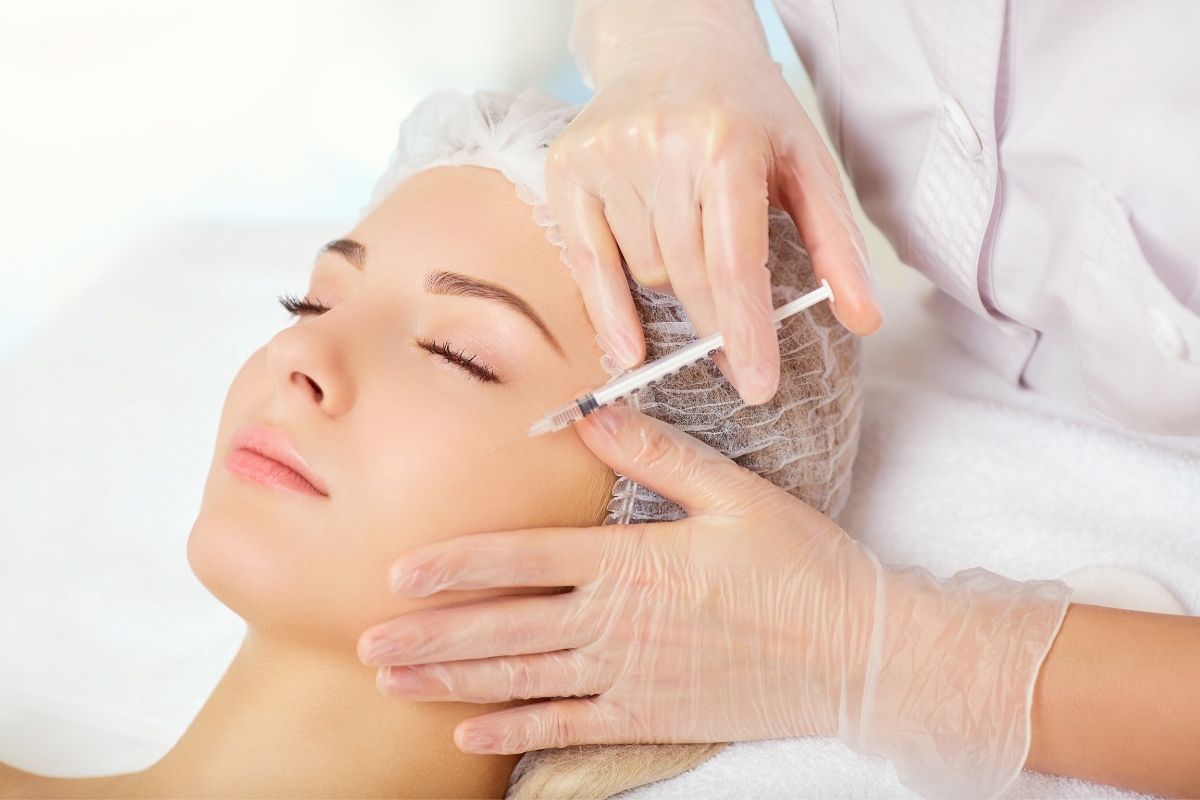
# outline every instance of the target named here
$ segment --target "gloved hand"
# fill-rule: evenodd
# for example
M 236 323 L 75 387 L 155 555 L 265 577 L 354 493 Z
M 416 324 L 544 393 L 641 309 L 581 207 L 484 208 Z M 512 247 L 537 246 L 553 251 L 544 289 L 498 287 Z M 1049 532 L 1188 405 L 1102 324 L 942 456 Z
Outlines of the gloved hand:
M 1029 751 L 1032 687 L 1066 612 L 1069 588 L 1059 581 L 1016 582 L 975 567 L 940 582 L 920 567 L 887 568 L 828 518 L 690 436 L 625 406 L 598 410 L 575 425 L 582 439 L 606 464 L 681 504 L 691 516 L 672 522 L 587 529 L 547 529 L 465 535 L 424 546 L 400 558 L 389 573 L 395 589 L 409 595 L 488 587 L 575 587 L 566 593 L 495 597 L 465 604 L 416 610 L 371 628 L 359 639 L 360 658 L 380 669 L 381 690 L 415 699 L 500 702 L 518 698 L 565 698 L 514 707 L 461 722 L 454 733 L 461 750 L 507 754 L 580 743 L 706 742 L 833 734 L 855 750 L 892 759 L 904 784 L 926 796 L 964 797 L 997 794 L 1019 773 Z
M 865 246 L 847 201 L 835 162 L 770 56 L 759 20 L 750 0 L 580 0 L 569 44 L 585 80 L 598 91 L 549 148 L 546 169 L 547 203 L 565 238 L 568 261 L 605 349 L 626 367 L 644 359 L 645 342 L 621 263 L 622 253 L 635 282 L 676 294 L 701 337 L 721 330 L 727 343 L 715 360 L 747 403 L 766 402 L 778 389 L 779 361 L 769 286 L 767 205 L 784 208 L 794 220 L 810 254 L 817 278 L 827 278 L 834 293 L 833 311 L 841 323 L 860 336 L 873 332 L 883 323 L 868 272 Z

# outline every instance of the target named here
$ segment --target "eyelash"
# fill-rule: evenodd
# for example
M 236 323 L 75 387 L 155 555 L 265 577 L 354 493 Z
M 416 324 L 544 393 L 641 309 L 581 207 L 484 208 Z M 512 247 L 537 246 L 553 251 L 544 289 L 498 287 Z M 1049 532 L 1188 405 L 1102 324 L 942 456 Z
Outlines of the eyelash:
M 461 351 L 456 351 L 448 344 L 418 337 L 417 344 L 428 352 L 441 356 L 444 360 L 459 367 L 472 378 L 485 382 L 500 383 L 502 382 L 494 372 L 483 364 L 475 363 L 477 357 Z M 292 314 L 300 316 L 314 314 L 319 315 L 331 310 L 327 305 L 304 298 L 300 298 L 292 294 L 282 294 L 278 299 L 283 308 Z

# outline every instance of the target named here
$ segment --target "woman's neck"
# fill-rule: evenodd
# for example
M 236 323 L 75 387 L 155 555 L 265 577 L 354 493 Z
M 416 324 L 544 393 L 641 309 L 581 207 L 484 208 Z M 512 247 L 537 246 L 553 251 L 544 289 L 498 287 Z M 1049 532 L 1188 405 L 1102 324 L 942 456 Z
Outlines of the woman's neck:
M 358 662 L 351 647 L 343 654 L 272 639 L 251 629 L 235 659 L 196 718 L 170 752 L 148 770 L 137 774 L 131 790 L 140 796 L 271 796 L 502 797 L 518 756 L 483 756 L 461 753 L 453 743 L 452 730 L 460 720 L 502 707 L 442 702 L 420 704 L 383 696 L 375 687 L 375 670 Z

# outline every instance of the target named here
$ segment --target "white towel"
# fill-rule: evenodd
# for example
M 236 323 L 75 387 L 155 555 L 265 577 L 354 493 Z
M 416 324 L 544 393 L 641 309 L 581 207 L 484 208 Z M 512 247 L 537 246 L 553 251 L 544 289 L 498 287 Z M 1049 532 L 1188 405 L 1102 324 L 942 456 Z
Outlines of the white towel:
M 2 363 L 0 477 L 4 482 L 0 563 L 0 761 L 45 774 L 72 776 L 143 769 L 160 757 L 186 728 L 237 650 L 244 624 L 205 592 L 186 565 L 185 540 L 200 499 L 226 389 L 244 360 L 288 320 L 274 298 L 283 291 L 303 293 L 315 249 L 344 229 L 338 222 L 303 228 L 254 229 L 194 226 L 167 231 L 136 249 L 29 344 Z M 881 287 L 888 327 L 867 342 L 868 402 L 853 495 L 841 523 L 891 563 L 919 563 L 941 577 L 978 564 L 1017 579 L 1053 577 L 1094 565 L 1122 565 L 1162 585 L 1191 614 L 1200 609 L 1200 448 L 1193 443 L 1129 439 L 1088 420 L 1074 419 L 994 380 L 943 338 L 914 302 L 922 284 L 909 278 Z M 684 775 L 627 792 L 628 797 L 908 797 L 886 761 L 858 756 L 834 740 L 813 738 L 736 744 Z M 1136 797 L 1133 793 L 1025 772 L 1010 797 Z M 1100 589 L 1133 602 L 1133 586 L 1109 576 Z

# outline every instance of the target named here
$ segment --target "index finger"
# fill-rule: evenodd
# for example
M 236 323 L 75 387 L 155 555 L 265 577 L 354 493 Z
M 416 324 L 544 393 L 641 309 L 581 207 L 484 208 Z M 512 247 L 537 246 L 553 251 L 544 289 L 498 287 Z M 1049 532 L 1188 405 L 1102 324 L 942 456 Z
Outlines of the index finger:
M 751 404 L 764 403 L 774 395 L 778 387 L 780 363 L 778 339 L 772 319 L 771 274 L 767 265 L 769 242 L 767 163 L 760 153 L 723 160 L 707 177 L 702 194 L 702 223 L 705 259 L 716 306 L 719 327 L 725 342 L 725 350 L 733 375 L 731 379 L 744 401 Z
M 644 358 L 645 342 L 641 324 L 621 259 L 621 253 L 605 215 L 603 201 L 591 192 L 589 187 L 579 183 L 581 166 L 569 174 L 556 158 L 547 164 L 546 179 L 547 203 L 565 241 L 565 256 L 572 275 L 582 295 L 587 312 L 605 348 L 622 367 L 634 367 Z
M 463 535 L 425 545 L 406 554 L 393 563 L 387 576 L 394 592 L 412 596 L 425 596 L 447 589 L 460 590 L 528 586 L 576 586 L 590 582 L 597 577 L 605 544 L 613 531 L 609 528 L 547 528 Z

